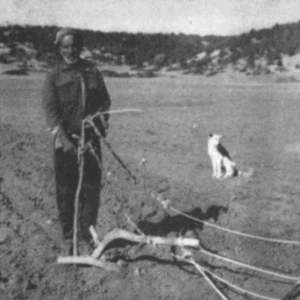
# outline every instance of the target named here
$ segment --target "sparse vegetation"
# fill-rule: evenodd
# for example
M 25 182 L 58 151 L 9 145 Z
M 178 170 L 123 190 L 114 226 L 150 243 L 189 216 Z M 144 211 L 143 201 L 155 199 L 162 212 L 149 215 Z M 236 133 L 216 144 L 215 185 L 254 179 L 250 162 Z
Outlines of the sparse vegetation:
M 180 34 L 156 34 L 117 32 L 105 33 L 100 31 L 80 30 L 84 36 L 86 46 L 84 56 L 97 62 L 119 65 L 125 64 L 139 68 L 155 67 L 157 71 L 164 66 L 169 69 L 179 68 L 187 73 L 210 75 L 221 72 L 233 64 L 235 70 L 256 75 L 270 73 L 272 64 L 282 68 L 282 55 L 292 56 L 300 52 L 300 22 L 282 25 L 276 25 L 268 29 L 255 30 L 236 36 L 204 36 Z M 0 58 L 1 62 L 6 63 L 13 61 L 22 61 L 30 59 L 34 59 L 52 64 L 55 59 L 55 49 L 53 42 L 58 28 L 53 26 L 12 26 L 0 27 L 0 41 L 1 45 Z M 243 68 L 239 67 L 243 63 Z

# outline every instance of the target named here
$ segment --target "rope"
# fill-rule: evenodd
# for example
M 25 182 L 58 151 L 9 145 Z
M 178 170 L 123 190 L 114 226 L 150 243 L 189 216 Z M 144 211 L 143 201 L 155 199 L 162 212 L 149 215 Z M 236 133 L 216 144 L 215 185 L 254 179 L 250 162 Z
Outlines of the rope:
M 212 280 L 206 274 L 203 267 L 196 263 L 193 258 L 189 258 L 187 259 L 183 259 L 194 266 L 198 271 L 205 279 L 209 284 L 215 291 L 223 300 L 229 300 L 229 298 L 224 294 L 222 290 L 220 290 Z
M 276 243 L 292 244 L 296 245 L 300 245 L 300 241 L 292 241 L 279 239 L 269 238 L 258 236 L 250 234 L 244 233 L 235 230 L 227 229 L 229 228 L 224 228 L 220 226 L 195 218 L 176 209 L 170 206 L 170 209 L 184 216 L 188 217 L 188 218 L 211 227 L 224 231 L 241 236 L 259 240 Z
M 255 297 L 262 299 L 269 300 L 279 300 L 281 299 L 265 296 L 252 292 L 248 290 L 246 290 L 236 285 L 229 282 L 221 277 L 217 275 L 205 268 L 201 266 L 202 269 L 213 277 L 222 282 L 228 286 L 229 286 L 237 290 L 238 291 L 242 292 L 243 294 L 247 294 L 252 296 Z
M 98 166 L 101 171 L 103 170 L 102 163 L 92 144 L 91 142 L 88 142 L 87 147 L 88 145 L 88 149 L 92 155 L 93 155 L 96 160 L 98 164 Z
M 288 281 L 297 282 L 299 279 L 299 277 L 295 277 L 282 274 L 270 271 L 260 268 L 256 267 L 246 264 L 227 258 L 210 252 L 203 249 L 200 249 L 199 251 L 204 254 L 214 257 L 227 262 L 241 266 L 249 269 L 276 277 L 288 280 Z
M 114 151 L 110 143 L 104 138 L 102 139 L 104 144 L 111 153 L 113 156 L 119 163 L 123 168 L 125 170 L 126 170 L 129 175 L 134 181 L 136 183 L 138 183 L 138 181 L 135 175 L 133 175 L 131 171 L 127 168 L 126 164 L 122 161 L 118 154 Z
M 296 245 L 300 245 L 300 241 L 293 241 L 280 239 L 268 238 L 254 235 L 240 232 L 235 230 L 233 230 L 216 225 L 199 219 L 182 212 L 171 206 L 165 202 L 170 200 L 163 200 L 159 199 L 156 197 L 157 200 L 161 202 L 161 203 L 165 209 L 168 208 L 173 211 L 190 219 L 205 225 L 211 227 L 233 234 L 258 240 L 275 243 L 279 243 Z
M 101 133 L 98 129 L 94 123 L 91 119 L 86 119 L 88 120 L 85 120 L 89 126 L 91 126 L 94 130 L 95 134 L 100 138 L 101 138 L 104 144 L 111 153 L 113 156 L 119 163 L 127 172 L 134 181 L 136 183 L 138 182 L 137 179 L 131 172 L 119 156 L 113 149 L 110 143 L 103 137 Z
M 100 115 L 110 114 L 125 113 L 130 112 L 143 113 L 144 111 L 140 109 L 119 109 L 117 110 L 113 110 L 101 112 L 97 112 L 97 113 L 91 116 L 91 118 L 94 118 Z

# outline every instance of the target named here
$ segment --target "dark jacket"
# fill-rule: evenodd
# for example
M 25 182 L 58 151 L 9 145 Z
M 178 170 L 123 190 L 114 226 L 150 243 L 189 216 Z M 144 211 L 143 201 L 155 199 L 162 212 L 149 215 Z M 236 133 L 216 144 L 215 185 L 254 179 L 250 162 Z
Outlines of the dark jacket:
M 111 101 L 102 76 L 96 67 L 90 62 L 83 60 L 78 60 L 80 61 L 73 66 L 69 66 L 61 63 L 48 74 L 43 91 L 43 106 L 46 116 L 48 124 L 51 130 L 58 126 L 62 125 L 65 131 L 69 133 L 80 133 L 82 119 L 88 115 L 93 114 L 98 111 L 106 111 L 110 109 Z M 81 83 L 81 78 L 83 78 L 85 83 L 86 98 L 85 109 L 83 112 L 82 92 Z M 108 120 L 108 114 L 104 116 Z

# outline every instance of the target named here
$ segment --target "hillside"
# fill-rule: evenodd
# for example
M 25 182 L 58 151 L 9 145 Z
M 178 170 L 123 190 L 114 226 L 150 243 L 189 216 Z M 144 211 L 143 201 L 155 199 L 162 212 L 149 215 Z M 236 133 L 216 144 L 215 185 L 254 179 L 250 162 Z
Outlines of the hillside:
M 238 36 L 205 36 L 178 34 L 156 34 L 117 32 L 108 33 L 97 31 L 81 30 L 85 40 L 86 47 L 83 53 L 85 57 L 100 63 L 107 63 L 113 65 L 127 65 L 136 70 L 148 69 L 154 72 L 164 67 L 169 71 L 178 70 L 184 71 L 184 73 L 212 75 L 222 72 L 229 67 L 234 71 L 257 75 L 300 68 L 300 62 L 298 63 L 297 55 L 300 51 L 300 22 L 282 25 L 276 25 L 269 29 L 253 30 Z M 23 68 L 28 67 L 28 60 L 30 69 L 43 70 L 55 60 L 55 48 L 53 43 L 58 27 L 25 26 L 11 25 L 4 27 L 0 27 L 0 59 L 1 63 L 22 62 Z M 42 65 L 36 61 L 45 62 Z

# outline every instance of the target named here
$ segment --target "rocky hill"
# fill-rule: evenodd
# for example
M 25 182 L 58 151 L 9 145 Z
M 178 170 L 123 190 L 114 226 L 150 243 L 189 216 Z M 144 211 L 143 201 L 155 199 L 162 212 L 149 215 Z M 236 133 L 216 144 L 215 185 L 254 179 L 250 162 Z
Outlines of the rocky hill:
M 81 30 L 85 40 L 86 47 L 81 55 L 98 63 L 106 63 L 112 65 L 126 65 L 139 72 L 146 70 L 151 76 L 157 71 L 164 67 L 167 71 L 174 71 L 179 70 L 185 73 L 194 74 L 201 74 L 209 76 L 225 71 L 229 68 L 235 71 L 255 75 L 300 69 L 300 62 L 298 58 L 300 54 L 300 22 L 282 25 L 276 25 L 269 29 L 253 30 L 238 36 L 205 36 L 178 34 L 156 34 L 116 32 L 106 33 L 99 31 Z M 0 27 L 0 62 L 8 64 L 14 62 L 19 62 L 19 69 L 43 71 L 55 61 L 55 49 L 53 43 L 58 27 L 26 26 L 10 25 L 5 27 Z M 114 76 L 111 72 L 108 76 Z

